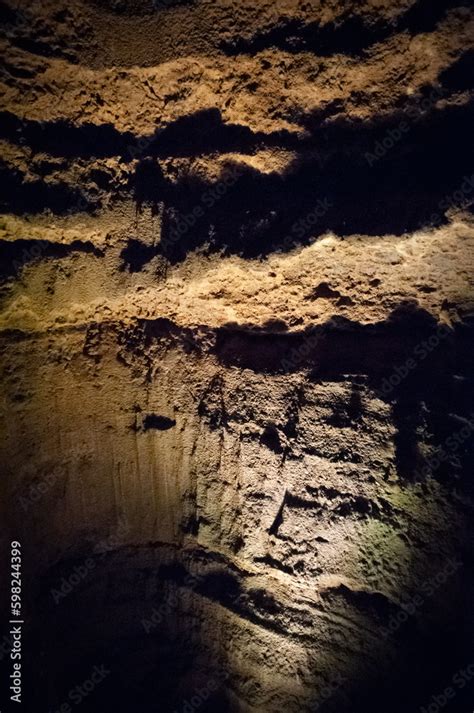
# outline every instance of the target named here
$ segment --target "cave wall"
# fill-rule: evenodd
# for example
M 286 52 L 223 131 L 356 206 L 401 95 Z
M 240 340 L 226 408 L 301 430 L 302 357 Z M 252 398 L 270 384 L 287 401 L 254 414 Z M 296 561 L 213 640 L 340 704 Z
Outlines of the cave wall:
M 472 340 L 474 238 L 472 153 L 474 16 L 469 2 L 330 2 L 198 0 L 194 2 L 8 2 L 1 4 L 4 55 L 0 125 L 4 190 L 0 231 L 0 342 L 2 385 L 2 552 L 13 537 L 24 544 L 27 610 L 26 710 L 58 710 L 97 665 L 107 669 L 105 678 L 81 702 L 81 710 L 259 712 L 326 710 L 330 713 L 416 712 L 451 683 L 456 691 L 444 710 L 472 713 L 474 663 L 472 434 L 474 427 Z M 465 670 L 465 686 L 451 682 Z

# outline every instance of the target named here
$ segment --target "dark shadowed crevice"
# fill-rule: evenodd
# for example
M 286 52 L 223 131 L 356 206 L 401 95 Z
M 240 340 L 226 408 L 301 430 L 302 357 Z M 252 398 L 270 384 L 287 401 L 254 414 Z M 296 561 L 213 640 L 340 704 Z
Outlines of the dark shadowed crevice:
M 121 252 L 122 263 L 121 268 L 123 270 L 128 270 L 133 273 L 136 272 L 140 272 L 146 264 L 150 262 L 157 253 L 155 248 L 146 244 L 136 239 L 132 238 L 127 241 L 127 245 Z
M 450 91 L 464 91 L 471 90 L 474 85 L 474 50 L 468 50 L 451 66 L 442 72 L 439 78 L 442 85 Z
M 0 74 L 7 95 L 0 122 L 3 221 L 0 226 L 1 376 L 2 468 L 0 502 L 5 505 L 6 542 L 22 541 L 25 619 L 23 646 L 25 711 L 62 713 L 96 665 L 111 672 L 79 702 L 85 713 L 473 713 L 474 419 L 472 256 L 474 193 L 472 2 L 463 0 L 330 0 L 15 0 L 0 0 L 7 60 Z M 470 661 L 471 681 L 444 706 L 436 697 Z M 455 559 L 457 569 L 433 587 L 433 580 Z M 0 620 L 0 661 L 8 663 Z
M 70 213 L 88 212 L 92 214 L 100 207 L 101 203 L 100 197 L 93 198 L 85 193 L 82 189 L 60 181 L 49 183 L 39 179 L 32 181 L 25 180 L 25 176 L 20 171 L 2 166 L 0 161 L 0 181 L 2 181 L 2 195 L 0 201 L 0 211 L 20 215 L 27 213 L 36 214 L 50 211 L 57 215 L 66 215 Z
M 306 23 L 302 20 L 290 19 L 269 30 L 260 32 L 248 37 L 236 37 L 221 42 L 220 47 L 227 55 L 248 54 L 252 55 L 271 48 L 276 48 L 290 53 L 311 52 L 320 56 L 331 56 L 337 54 L 357 56 L 368 50 L 373 45 L 386 39 L 395 32 L 407 32 L 413 35 L 434 30 L 437 24 L 450 8 L 463 7 L 461 0 L 445 0 L 438 2 L 434 6 L 431 0 L 417 0 L 411 8 L 394 21 L 371 21 L 363 17 L 351 15 L 343 16 L 335 23 L 321 25 L 317 22 Z
M 137 146 L 138 138 L 128 132 L 121 133 L 110 124 L 99 124 L 85 123 L 78 126 L 66 120 L 48 121 L 38 121 L 18 117 L 10 112 L 5 110 L 0 113 L 0 137 L 15 143 L 20 142 L 29 146 L 34 153 L 46 152 L 52 156 L 58 156 L 66 158 L 101 158 L 125 155 L 134 149 L 138 152 Z
M 166 431 L 171 429 L 176 426 L 176 421 L 167 417 L 161 415 L 155 414 L 147 414 L 143 420 L 143 427 L 144 431 L 155 430 L 162 431 Z
M 143 2 L 137 3 L 132 0 L 86 0 L 89 4 L 94 5 L 109 12 L 114 15 L 119 15 L 129 17 L 143 17 L 154 13 L 158 13 L 175 8 L 196 4 L 196 0 L 144 0 Z
M 155 201 L 164 200 L 162 237 L 156 251 L 172 262 L 180 262 L 190 252 L 201 246 L 253 258 L 279 251 L 286 252 L 297 246 L 307 244 L 329 230 L 343 236 L 358 233 L 368 235 L 399 235 L 425 227 L 436 227 L 446 223 L 446 212 L 458 204 L 459 189 L 472 172 L 472 152 L 469 140 L 473 115 L 472 107 L 434 113 L 428 121 L 410 126 L 407 134 L 377 155 L 379 143 L 388 136 L 388 129 L 349 131 L 335 127 L 316 134 L 320 137 L 319 151 L 323 165 L 301 153 L 284 175 L 262 174 L 247 167 L 241 169 L 229 188 L 216 193 L 221 185 L 211 186 L 195 178 L 175 186 L 157 190 Z M 470 203 L 468 191 L 461 202 L 463 210 Z M 201 213 L 193 218 L 193 213 L 198 207 Z M 338 146 L 335 152 L 329 146 Z
M 0 278 L 4 279 L 18 274 L 22 268 L 30 263 L 38 260 L 59 259 L 65 258 L 76 253 L 86 253 L 99 257 L 103 257 L 103 251 L 98 248 L 91 243 L 76 240 L 68 244 L 55 243 L 43 240 L 29 239 L 22 239 L 13 241 L 0 241 Z

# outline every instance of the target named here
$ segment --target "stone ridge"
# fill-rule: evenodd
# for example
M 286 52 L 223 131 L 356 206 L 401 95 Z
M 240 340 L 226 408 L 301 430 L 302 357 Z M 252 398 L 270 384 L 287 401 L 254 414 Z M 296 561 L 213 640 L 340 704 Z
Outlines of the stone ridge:
M 0 4 L 2 53 L 0 127 L 0 345 L 2 461 L 0 549 L 19 538 L 24 546 L 29 611 L 26 710 L 58 710 L 96 664 L 110 668 L 111 675 L 80 703 L 84 713 L 176 712 L 185 713 L 419 713 L 472 657 L 474 390 L 472 363 L 474 287 L 473 203 L 474 19 L 472 3 L 454 0 L 327 0 L 5 0 Z M 472 686 L 458 689 L 449 713 L 472 710 Z M 8 580 L 0 576 L 0 599 Z

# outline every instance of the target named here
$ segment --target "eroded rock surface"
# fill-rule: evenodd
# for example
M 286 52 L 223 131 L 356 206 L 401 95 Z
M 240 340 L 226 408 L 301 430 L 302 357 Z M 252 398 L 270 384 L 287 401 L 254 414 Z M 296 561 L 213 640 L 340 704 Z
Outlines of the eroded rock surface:
M 13 536 L 24 543 L 28 598 L 28 704 L 31 710 L 57 710 L 99 665 L 111 672 L 81 702 L 82 711 L 156 711 L 394 713 L 418 711 L 474 662 L 472 433 L 474 429 L 472 342 L 474 259 L 473 90 L 474 14 L 469 2 L 252 0 L 7 2 L 0 5 L 3 20 L 0 133 L 3 192 L 0 231 L 0 338 L 2 381 L 4 550 Z M 474 689 L 467 674 L 444 710 L 472 713 Z

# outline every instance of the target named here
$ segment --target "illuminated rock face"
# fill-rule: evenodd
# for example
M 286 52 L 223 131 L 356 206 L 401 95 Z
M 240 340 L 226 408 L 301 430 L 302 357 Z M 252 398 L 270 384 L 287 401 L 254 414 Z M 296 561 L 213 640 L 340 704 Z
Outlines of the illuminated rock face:
M 473 13 L 458 2 L 319 3 L 200 0 L 193 2 L 25 2 L 18 7 L 10 0 L 2 8 L 5 19 L 1 169 L 6 186 L 0 237 L 3 492 L 8 529 L 2 533 L 2 552 L 12 537 L 23 542 L 28 590 L 29 703 L 31 710 L 60 710 L 66 703 L 86 711 L 156 711 L 394 713 L 428 710 L 451 684 L 454 693 L 443 710 L 472 711 L 473 551 L 472 433 L 474 429 L 472 362 L 473 248 L 472 99 Z

